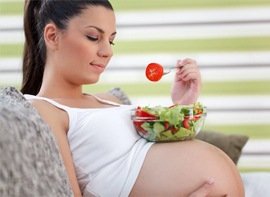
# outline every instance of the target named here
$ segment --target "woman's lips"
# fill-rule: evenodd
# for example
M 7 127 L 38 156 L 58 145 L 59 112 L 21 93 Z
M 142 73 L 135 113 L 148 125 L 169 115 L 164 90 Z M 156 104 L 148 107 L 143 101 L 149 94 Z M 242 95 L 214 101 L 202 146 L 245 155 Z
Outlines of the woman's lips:
M 99 72 L 103 72 L 105 69 L 105 65 L 101 64 L 98 64 L 90 63 L 91 68 L 92 68 Z

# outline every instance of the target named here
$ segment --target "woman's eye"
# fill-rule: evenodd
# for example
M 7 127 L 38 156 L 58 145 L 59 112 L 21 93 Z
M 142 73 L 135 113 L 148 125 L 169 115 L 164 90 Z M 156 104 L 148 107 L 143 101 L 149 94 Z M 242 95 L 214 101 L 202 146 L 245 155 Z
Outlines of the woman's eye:
M 88 40 L 93 41 L 97 41 L 98 39 L 98 37 L 90 36 L 86 36 Z
M 110 45 L 114 45 L 113 46 L 116 44 L 112 41 L 110 41 Z

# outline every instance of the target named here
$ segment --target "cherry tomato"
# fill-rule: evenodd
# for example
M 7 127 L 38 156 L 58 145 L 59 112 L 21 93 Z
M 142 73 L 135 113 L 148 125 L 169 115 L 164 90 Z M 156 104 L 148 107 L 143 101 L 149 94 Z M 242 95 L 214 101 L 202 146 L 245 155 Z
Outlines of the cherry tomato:
M 189 129 L 190 127 L 189 123 L 189 119 L 187 118 L 185 118 L 182 123 L 184 127 L 184 128 Z
M 180 129 L 173 126 L 170 128 L 172 134 L 174 134 Z
M 156 119 L 156 116 L 155 115 L 141 109 L 141 107 L 137 107 L 136 112 L 137 113 L 135 113 L 137 117 L 143 117 L 151 119 Z
M 142 120 L 135 120 L 133 121 L 136 128 L 141 134 L 146 135 L 147 135 L 148 132 L 141 127 L 141 126 L 145 121 L 150 120 L 154 120 L 158 118 L 155 115 L 143 110 L 142 108 L 138 106 L 135 112 L 136 117 L 141 117 L 144 119 Z
M 193 119 L 196 121 L 196 120 L 200 119 L 201 115 L 202 114 L 198 114 L 194 115 Z
M 147 78 L 151 81 L 158 81 L 162 78 L 163 74 L 163 68 L 160 64 L 156 63 L 150 63 L 146 68 L 145 73 Z
M 163 124 L 164 128 L 164 130 L 170 129 L 169 128 L 170 126 L 168 122 L 164 122 L 164 126 Z
M 136 129 L 144 135 L 148 134 L 147 133 L 147 131 L 142 128 L 141 125 L 144 123 L 140 121 L 133 121 L 136 128 Z

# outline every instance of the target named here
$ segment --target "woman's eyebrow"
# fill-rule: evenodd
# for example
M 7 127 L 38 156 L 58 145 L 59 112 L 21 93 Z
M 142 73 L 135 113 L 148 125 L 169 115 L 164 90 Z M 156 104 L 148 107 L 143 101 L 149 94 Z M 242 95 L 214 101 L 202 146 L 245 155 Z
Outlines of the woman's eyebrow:
M 94 28 L 101 33 L 103 34 L 106 32 L 104 30 L 96 26 L 87 26 L 87 28 Z M 116 35 L 117 32 L 113 32 L 111 35 L 111 36 Z

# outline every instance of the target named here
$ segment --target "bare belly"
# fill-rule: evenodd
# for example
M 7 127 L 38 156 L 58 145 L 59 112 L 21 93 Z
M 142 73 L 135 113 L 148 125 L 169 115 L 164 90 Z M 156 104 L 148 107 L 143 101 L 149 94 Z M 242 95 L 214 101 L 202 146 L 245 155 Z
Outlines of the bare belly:
M 240 175 L 235 165 L 231 160 L 224 152 L 209 144 L 198 140 L 189 141 L 170 143 L 161 143 L 153 145 L 148 153 L 142 168 L 130 195 L 131 196 L 145 196 L 149 197 L 154 196 L 186 196 L 197 188 L 210 177 L 214 178 L 215 182 L 211 191 L 211 196 L 221 196 L 227 193 L 231 196 L 236 197 L 240 197 L 244 196 L 244 191 Z

